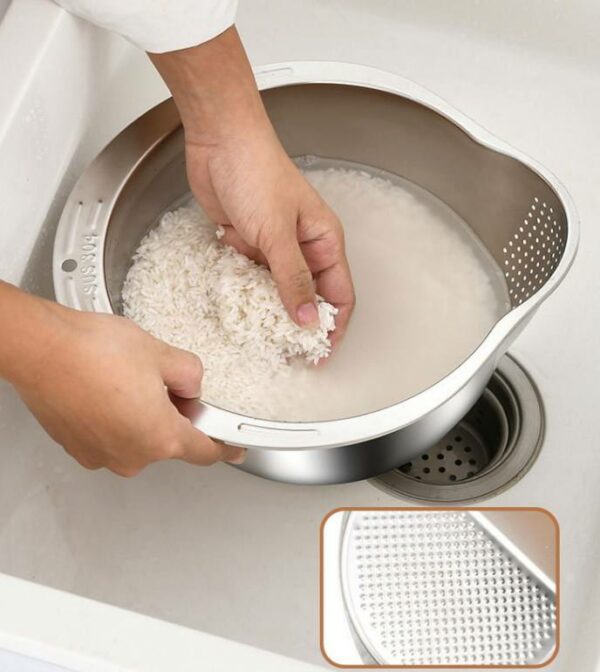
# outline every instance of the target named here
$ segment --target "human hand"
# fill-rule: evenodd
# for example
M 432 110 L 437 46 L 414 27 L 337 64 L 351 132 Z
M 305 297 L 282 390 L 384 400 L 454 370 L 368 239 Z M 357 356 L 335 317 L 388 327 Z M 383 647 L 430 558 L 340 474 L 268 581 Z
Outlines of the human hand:
M 292 319 L 301 326 L 313 327 L 319 324 L 315 292 L 337 308 L 336 329 L 331 335 L 334 343 L 342 338 L 354 305 L 354 293 L 344 249 L 343 229 L 338 219 L 286 155 L 270 128 L 264 128 L 248 137 L 232 139 L 222 144 L 206 147 L 189 142 L 186 147 L 188 179 L 193 192 L 211 219 L 225 229 L 224 243 L 231 245 L 254 260 L 269 266 L 283 303 Z
M 13 357 L 0 360 L 0 373 L 10 381 L 47 433 L 81 464 L 90 469 L 106 468 L 121 476 L 132 476 L 154 461 L 175 458 L 199 465 L 208 465 L 221 460 L 239 463 L 243 458 L 243 450 L 213 441 L 192 426 L 189 420 L 179 414 L 168 394 L 191 399 L 199 395 L 203 366 L 194 354 L 170 346 L 154 338 L 125 318 L 109 315 L 78 312 L 19 293 L 23 344 L 19 350 L 5 342 L 0 350 L 11 353 Z
M 292 319 L 303 327 L 318 324 L 315 291 L 339 310 L 331 340 L 338 342 L 342 338 L 354 307 L 355 297 L 349 268 L 345 253 L 343 229 L 338 219 L 285 153 L 266 114 L 239 38 L 233 27 L 213 40 L 197 47 L 167 54 L 153 54 L 151 58 L 171 90 L 181 115 L 185 130 L 187 171 L 192 191 L 211 219 L 226 228 L 225 242 L 258 261 L 269 266 L 283 302 Z

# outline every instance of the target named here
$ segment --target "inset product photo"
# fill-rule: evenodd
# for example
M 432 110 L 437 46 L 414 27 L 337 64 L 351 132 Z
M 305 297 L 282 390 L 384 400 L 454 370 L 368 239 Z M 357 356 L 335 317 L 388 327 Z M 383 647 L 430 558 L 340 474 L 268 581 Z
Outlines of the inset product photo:
M 321 622 L 322 651 L 327 660 L 336 666 L 445 667 L 526 667 L 547 665 L 556 656 L 558 645 L 558 555 L 559 531 L 556 519 L 542 508 L 481 509 L 352 509 L 335 511 L 325 519 L 322 529 Z

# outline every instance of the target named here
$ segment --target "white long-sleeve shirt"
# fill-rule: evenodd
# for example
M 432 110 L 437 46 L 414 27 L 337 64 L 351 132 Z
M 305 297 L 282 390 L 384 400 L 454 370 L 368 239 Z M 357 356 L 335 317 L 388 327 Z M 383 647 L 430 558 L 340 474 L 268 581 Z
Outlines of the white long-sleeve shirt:
M 97 25 L 118 33 L 146 51 L 158 53 L 192 47 L 209 40 L 223 32 L 233 24 L 237 7 L 237 0 L 54 0 L 69 11 Z

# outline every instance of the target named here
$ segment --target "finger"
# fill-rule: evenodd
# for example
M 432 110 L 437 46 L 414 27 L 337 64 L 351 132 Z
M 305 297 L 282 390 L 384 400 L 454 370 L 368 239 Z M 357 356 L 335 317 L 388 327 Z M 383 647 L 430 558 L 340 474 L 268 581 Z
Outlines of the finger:
M 200 396 L 203 373 L 202 361 L 193 353 L 161 343 L 160 372 L 163 380 L 169 391 L 177 396 L 185 398 L 196 398 Z
M 112 465 L 107 465 L 107 469 L 113 473 L 124 478 L 132 478 L 138 475 L 142 471 L 142 467 L 126 466 L 118 464 Z
M 273 240 L 268 248 L 263 250 L 283 303 L 290 316 L 301 327 L 313 327 L 319 325 L 319 320 L 313 278 L 296 237 L 296 231 L 295 226 L 292 232 L 276 234 L 276 229 Z
M 77 447 L 72 448 L 69 446 L 63 446 L 65 452 L 78 462 L 83 467 L 94 471 L 101 468 L 103 464 L 102 460 L 96 451 L 89 450 L 85 452 L 81 452 L 81 448 Z
M 86 469 L 91 470 L 96 470 L 100 469 L 104 465 L 101 459 L 95 455 L 90 453 L 84 454 L 76 450 L 71 450 L 65 447 L 65 451 L 72 457 L 82 466 Z
M 341 341 L 344 336 L 353 311 L 355 306 L 355 294 L 347 262 L 341 261 L 320 272 L 317 276 L 317 292 L 322 296 L 338 310 L 335 320 L 336 329 L 330 334 L 330 341 L 334 347 Z
M 302 216 L 301 229 L 303 236 L 301 242 L 304 255 L 309 267 L 315 275 L 317 293 L 339 310 L 335 320 L 336 328 L 330 339 L 333 345 L 339 342 L 343 337 L 355 305 L 355 294 L 349 265 L 346 254 L 343 229 L 338 219 L 329 209 L 325 209 L 319 216 Z
M 187 419 L 180 416 L 179 425 L 179 439 L 181 447 L 181 454 L 177 458 L 189 463 L 202 466 L 208 466 L 220 461 L 225 461 L 234 464 L 241 464 L 245 457 L 245 449 L 226 444 L 213 440 L 195 428 Z
M 267 265 L 267 261 L 266 258 L 259 249 L 246 243 L 237 231 L 230 225 L 223 225 L 224 234 L 220 239 L 223 244 L 229 245 L 237 251 L 258 263 L 263 265 Z

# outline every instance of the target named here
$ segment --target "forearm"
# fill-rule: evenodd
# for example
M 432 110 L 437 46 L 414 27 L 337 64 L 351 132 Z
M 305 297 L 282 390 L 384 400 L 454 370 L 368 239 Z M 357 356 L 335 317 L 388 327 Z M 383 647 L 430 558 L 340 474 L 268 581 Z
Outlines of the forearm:
M 203 44 L 192 48 L 160 54 L 148 54 L 172 93 L 182 119 L 188 142 L 208 145 L 224 140 L 243 129 L 270 127 L 245 51 L 235 27 L 231 27 L 219 36 Z
M 7 283 L 0 281 L 0 309 L 2 317 L 2 328 L 0 334 L 0 378 L 4 378 L 15 384 L 25 380 L 35 378 L 44 359 L 64 330 L 63 309 L 53 303 L 28 294 Z
M 354 304 L 354 294 L 344 246 L 342 227 L 335 215 L 299 172 L 280 142 L 264 108 L 251 68 L 236 30 L 232 27 L 214 39 L 191 49 L 150 56 L 172 93 L 184 125 L 187 174 L 192 193 L 212 221 L 225 227 L 224 242 L 257 261 L 268 264 L 287 312 L 300 326 L 312 328 L 318 323 L 315 287 L 322 297 L 337 308 L 336 331 L 338 341 L 343 334 Z

